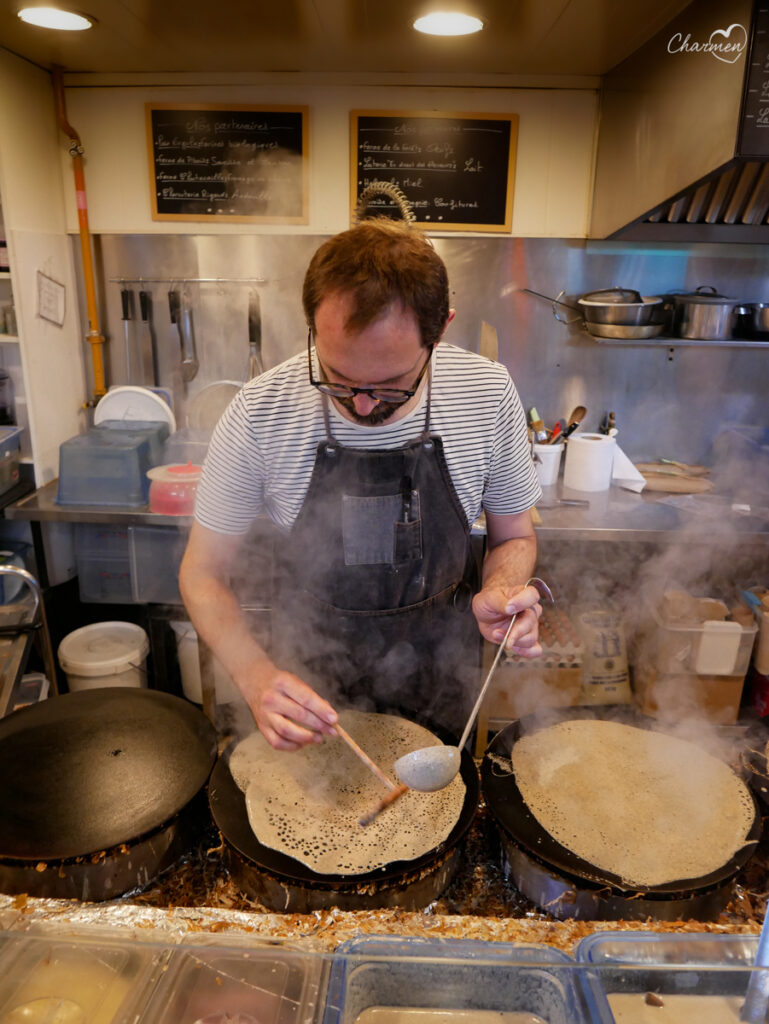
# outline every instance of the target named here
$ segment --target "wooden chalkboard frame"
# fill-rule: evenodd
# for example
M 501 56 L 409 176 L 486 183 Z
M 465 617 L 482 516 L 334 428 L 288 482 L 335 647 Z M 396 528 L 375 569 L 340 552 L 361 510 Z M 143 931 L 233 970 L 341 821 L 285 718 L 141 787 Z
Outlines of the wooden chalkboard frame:
M 432 111 L 384 110 L 351 110 L 350 115 L 351 144 L 350 149 L 350 188 L 351 222 L 353 222 L 360 192 L 359 179 L 361 171 L 360 160 L 360 123 L 367 118 L 385 118 L 412 123 L 415 130 L 414 137 L 418 137 L 420 121 L 444 119 L 470 125 L 475 122 L 498 121 L 509 124 L 509 143 L 506 149 L 507 163 L 507 172 L 504 178 L 504 218 L 497 223 L 477 223 L 455 220 L 421 219 L 416 209 L 416 224 L 421 228 L 438 232 L 450 231 L 510 233 L 512 228 L 512 217 L 517 149 L 518 114 Z M 383 170 L 380 180 L 393 181 L 410 200 L 415 196 L 403 182 L 404 174 Z M 446 216 L 452 217 L 448 210 Z
M 282 224 L 309 224 L 309 108 L 304 106 L 189 103 L 158 103 L 150 102 L 145 104 L 145 115 L 147 139 L 149 179 L 153 221 L 177 221 Z M 159 212 L 157 197 L 158 186 L 152 116 L 153 112 L 161 110 L 176 112 L 185 111 L 198 111 L 202 113 L 217 111 L 236 114 L 241 112 L 273 114 L 286 112 L 299 115 L 301 119 L 301 213 L 295 216 L 210 213 L 195 214 Z

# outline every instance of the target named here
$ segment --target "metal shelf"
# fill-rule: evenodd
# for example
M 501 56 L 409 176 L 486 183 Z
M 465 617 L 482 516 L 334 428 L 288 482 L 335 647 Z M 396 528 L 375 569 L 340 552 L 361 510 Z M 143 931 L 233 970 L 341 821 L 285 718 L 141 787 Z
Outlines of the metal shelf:
M 769 340 L 728 339 L 724 340 L 696 339 L 688 339 L 675 337 L 659 336 L 652 338 L 622 339 L 612 338 L 602 338 L 585 332 L 589 338 L 599 344 L 606 345 L 656 347 L 674 348 L 683 347 L 716 347 L 739 348 L 769 348 Z

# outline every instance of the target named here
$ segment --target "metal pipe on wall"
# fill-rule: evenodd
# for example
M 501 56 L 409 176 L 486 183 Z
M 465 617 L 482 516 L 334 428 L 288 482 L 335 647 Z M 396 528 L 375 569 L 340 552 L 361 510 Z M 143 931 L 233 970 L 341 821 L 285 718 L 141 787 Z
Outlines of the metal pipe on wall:
M 52 78 L 58 125 L 71 141 L 69 152 L 73 162 L 84 286 L 88 313 L 89 328 L 86 338 L 90 345 L 94 378 L 94 402 L 106 393 L 103 351 L 105 338 L 100 329 L 96 294 L 83 162 L 84 149 L 78 133 L 69 123 L 67 119 L 61 68 L 55 65 L 52 69 Z

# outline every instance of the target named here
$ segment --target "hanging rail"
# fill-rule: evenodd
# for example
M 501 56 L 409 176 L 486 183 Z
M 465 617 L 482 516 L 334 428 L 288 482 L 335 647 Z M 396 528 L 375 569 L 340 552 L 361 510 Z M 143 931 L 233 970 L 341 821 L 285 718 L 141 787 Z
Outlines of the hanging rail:
M 263 284 L 267 283 L 266 279 L 260 278 L 235 278 L 219 277 L 215 278 L 185 277 L 176 276 L 160 278 L 140 277 L 135 278 L 119 277 L 110 279 L 111 283 L 128 284 L 155 283 L 179 284 L 196 283 L 210 283 L 217 284 L 230 283 Z

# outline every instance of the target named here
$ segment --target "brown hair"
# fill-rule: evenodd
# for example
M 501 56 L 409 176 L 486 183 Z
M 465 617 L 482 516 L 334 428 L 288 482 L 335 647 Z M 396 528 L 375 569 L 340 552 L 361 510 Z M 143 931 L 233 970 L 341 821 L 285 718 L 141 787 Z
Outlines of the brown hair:
M 303 288 L 303 305 L 308 325 L 314 330 L 316 310 L 323 299 L 336 292 L 350 293 L 354 307 L 345 325 L 347 330 L 360 331 L 379 318 L 392 303 L 399 303 L 416 314 L 423 346 L 430 347 L 439 341 L 449 314 L 448 276 L 445 265 L 426 236 L 409 224 L 379 217 L 361 223 L 330 238 L 315 253 L 306 272 Z

